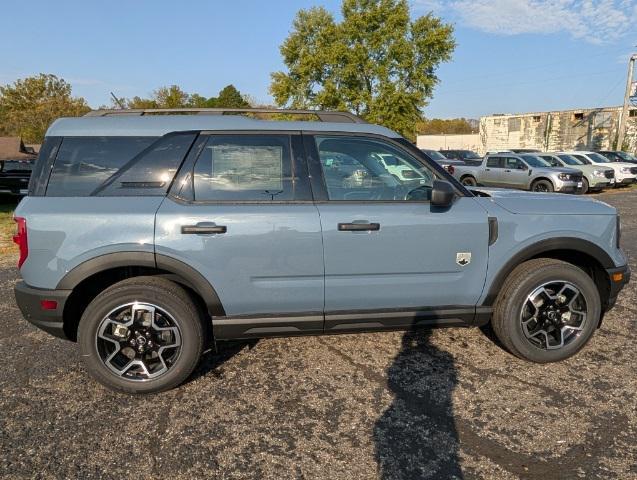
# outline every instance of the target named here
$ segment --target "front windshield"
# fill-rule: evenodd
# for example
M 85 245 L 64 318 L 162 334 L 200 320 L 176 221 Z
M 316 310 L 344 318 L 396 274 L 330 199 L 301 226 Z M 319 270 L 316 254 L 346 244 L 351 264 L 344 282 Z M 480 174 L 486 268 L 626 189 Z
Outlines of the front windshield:
M 530 166 L 538 168 L 549 167 L 551 167 L 550 163 L 539 157 L 534 155 L 521 155 L 521 158 Z
M 584 164 L 582 161 L 575 157 L 571 155 L 560 155 L 558 156 L 565 164 L 575 166 L 579 166 Z
M 636 161 L 637 159 L 637 158 L 630 154 L 622 151 L 619 151 L 615 153 L 623 160 L 626 161 Z
M 597 163 L 609 163 L 609 159 L 600 154 L 596 153 L 590 153 L 586 154 L 587 159 L 588 157 L 592 162 Z
M 459 151 L 457 152 L 459 159 L 460 157 L 462 160 L 466 160 L 479 159 L 482 158 L 474 152 L 466 150 L 468 151 L 462 150 L 464 151 Z
M 423 154 L 424 153 L 431 158 L 431 159 L 435 161 L 446 160 L 446 157 L 439 152 L 434 150 L 430 150 L 422 149 Z

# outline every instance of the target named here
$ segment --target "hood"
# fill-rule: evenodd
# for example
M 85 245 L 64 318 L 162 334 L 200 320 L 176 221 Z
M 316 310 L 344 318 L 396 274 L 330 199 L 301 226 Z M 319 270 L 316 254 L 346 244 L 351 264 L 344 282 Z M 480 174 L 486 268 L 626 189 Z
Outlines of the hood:
M 616 209 L 603 202 L 582 196 L 554 193 L 540 193 L 478 187 L 474 187 L 469 190 L 480 196 L 490 198 L 499 206 L 514 214 L 535 215 L 616 215 Z
M 573 168 L 567 167 L 529 167 L 533 172 L 560 173 L 573 174 L 577 175 L 581 175 L 581 171 Z

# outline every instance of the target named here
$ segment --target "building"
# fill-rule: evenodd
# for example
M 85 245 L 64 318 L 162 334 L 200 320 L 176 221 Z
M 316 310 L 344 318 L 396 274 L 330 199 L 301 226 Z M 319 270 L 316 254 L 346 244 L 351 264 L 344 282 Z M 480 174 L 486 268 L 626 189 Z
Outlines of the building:
M 417 144 L 421 148 L 448 149 L 471 149 L 483 155 L 488 151 L 518 148 L 531 148 L 546 151 L 577 150 L 615 150 L 618 134 L 618 130 L 622 107 L 606 107 L 600 108 L 517 114 L 497 114 L 480 118 L 479 139 L 474 138 L 470 135 L 434 135 L 418 136 Z M 633 152 L 637 152 L 637 109 L 630 109 L 627 125 L 627 132 L 624 149 Z M 439 138 L 430 137 L 444 137 L 444 142 Z
M 417 146 L 422 149 L 437 150 L 448 150 L 452 149 L 457 150 L 469 150 L 478 151 L 481 147 L 481 138 L 479 134 L 441 134 L 437 135 L 417 135 Z
M 4 161 L 35 160 L 37 156 L 34 146 L 25 146 L 20 137 L 0 137 L 0 161 Z

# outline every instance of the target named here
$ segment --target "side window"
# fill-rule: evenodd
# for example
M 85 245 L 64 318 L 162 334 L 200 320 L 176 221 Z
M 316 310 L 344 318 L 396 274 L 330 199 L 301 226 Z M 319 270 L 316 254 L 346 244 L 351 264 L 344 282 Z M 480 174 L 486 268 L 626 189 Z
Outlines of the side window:
M 386 142 L 367 137 L 316 137 L 316 142 L 329 200 L 344 201 L 426 201 L 430 199 L 431 190 L 435 176 L 424 164 Z
M 505 160 L 505 168 L 508 169 L 514 170 L 521 169 L 522 165 L 522 163 L 519 159 L 515 158 L 507 157 Z
M 503 158 L 499 157 L 489 157 L 487 160 L 487 164 L 486 166 L 490 168 L 502 168 L 502 166 Z
M 554 157 L 552 156 L 542 156 L 541 158 L 545 160 L 553 167 L 561 167 L 561 165 L 559 161 Z
M 294 200 L 294 181 L 292 169 L 290 137 L 286 135 L 211 135 L 196 162 L 193 176 L 195 201 L 287 201 Z
M 93 194 L 104 196 L 142 196 L 165 195 L 176 173 L 197 135 L 193 133 L 178 133 L 165 136 L 125 165 Z
M 46 196 L 88 196 L 133 158 L 155 141 L 157 137 L 67 137 L 62 140 L 50 177 L 46 191 Z

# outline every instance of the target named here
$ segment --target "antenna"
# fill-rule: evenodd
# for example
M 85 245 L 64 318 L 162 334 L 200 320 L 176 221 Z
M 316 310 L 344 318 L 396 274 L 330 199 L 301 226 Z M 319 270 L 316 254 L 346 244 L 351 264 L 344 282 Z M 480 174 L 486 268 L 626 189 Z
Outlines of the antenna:
M 120 99 L 118 99 L 113 92 L 110 92 L 110 94 L 115 102 L 120 108 L 121 109 L 125 109 L 125 107 L 123 104 Z

